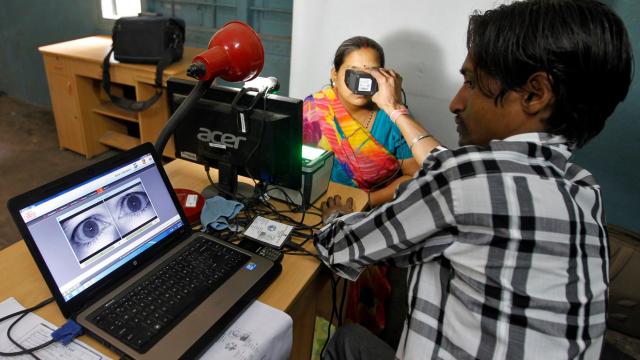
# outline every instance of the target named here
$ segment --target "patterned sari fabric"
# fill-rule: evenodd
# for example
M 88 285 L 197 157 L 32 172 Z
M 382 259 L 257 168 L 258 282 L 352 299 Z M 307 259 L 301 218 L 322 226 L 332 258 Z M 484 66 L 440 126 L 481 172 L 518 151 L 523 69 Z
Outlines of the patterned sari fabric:
M 306 98 L 304 104 L 304 122 L 303 142 L 309 144 L 315 144 L 334 153 L 338 162 L 345 172 L 352 180 L 354 185 L 366 191 L 370 190 L 376 185 L 390 179 L 397 170 L 399 165 L 396 157 L 392 154 L 373 137 L 370 132 L 351 116 L 341 103 L 332 88 L 328 87 Z
M 368 329 L 373 333 L 377 335 L 385 328 L 386 320 L 385 306 L 391 295 L 391 285 L 386 275 L 388 270 L 386 266 L 378 265 L 371 265 L 363 272 L 355 282 L 349 283 L 348 297 L 345 317 L 351 321 L 359 324 Z
M 372 136 L 370 132 L 349 114 L 335 94 L 332 88 L 328 87 L 306 98 L 304 104 L 303 143 L 316 144 L 323 148 L 334 152 L 339 164 L 352 180 L 352 185 L 368 191 L 374 186 L 390 179 L 398 169 L 398 160 Z M 385 326 L 385 304 L 390 295 L 391 287 L 386 276 L 386 268 L 382 266 L 371 266 L 349 287 L 346 314 L 346 318 L 367 328 L 374 333 L 379 334 Z

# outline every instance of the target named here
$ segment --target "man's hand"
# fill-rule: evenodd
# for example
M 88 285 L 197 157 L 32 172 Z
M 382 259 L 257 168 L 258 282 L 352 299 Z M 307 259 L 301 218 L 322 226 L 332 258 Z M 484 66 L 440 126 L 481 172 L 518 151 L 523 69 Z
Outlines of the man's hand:
M 330 196 L 326 201 L 321 203 L 322 217 L 324 223 L 329 222 L 335 218 L 334 214 L 339 215 L 343 215 L 348 213 L 353 212 L 353 198 L 349 197 L 344 204 L 340 195 L 336 195 L 332 197 Z
M 373 95 L 372 100 L 378 107 L 382 109 L 390 115 L 395 110 L 404 106 L 402 100 L 401 90 L 402 88 L 402 77 L 393 70 L 381 68 L 365 68 L 361 70 L 371 74 L 376 80 L 378 84 L 378 91 Z

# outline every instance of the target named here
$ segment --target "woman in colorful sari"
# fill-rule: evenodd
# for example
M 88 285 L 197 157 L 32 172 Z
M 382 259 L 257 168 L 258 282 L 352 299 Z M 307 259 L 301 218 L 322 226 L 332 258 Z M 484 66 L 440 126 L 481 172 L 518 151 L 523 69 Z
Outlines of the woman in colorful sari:
M 345 82 L 345 73 L 347 69 L 377 68 L 384 67 L 384 53 L 382 47 L 375 41 L 366 37 L 358 36 L 346 40 L 337 49 L 331 74 L 331 85 L 305 98 L 304 107 L 303 139 L 304 143 L 318 146 L 334 152 L 335 157 L 332 175 L 332 181 L 360 188 L 369 193 L 369 205 L 373 207 L 392 199 L 398 185 L 412 177 L 419 167 L 401 133 L 387 114 L 377 108 L 371 100 L 371 96 L 357 95 L 350 91 Z
M 384 53 L 382 47 L 375 41 L 366 37 L 358 36 L 346 40 L 338 48 L 335 55 L 331 72 L 331 85 L 305 99 L 303 111 L 303 142 L 314 145 L 333 151 L 335 155 L 332 176 L 332 181 L 360 188 L 369 193 L 369 206 L 373 207 L 392 199 L 399 184 L 411 178 L 419 167 L 401 133 L 388 114 L 376 107 L 369 96 L 357 95 L 350 91 L 345 82 L 345 73 L 347 69 L 357 70 L 365 68 L 377 68 L 384 67 Z M 389 269 L 383 266 L 370 266 L 349 288 L 346 317 L 351 320 L 364 326 L 376 334 L 380 334 L 384 328 L 390 329 L 385 312 L 385 306 L 391 295 L 391 285 L 387 278 Z M 394 285 L 394 294 L 397 287 L 403 285 L 401 281 Z

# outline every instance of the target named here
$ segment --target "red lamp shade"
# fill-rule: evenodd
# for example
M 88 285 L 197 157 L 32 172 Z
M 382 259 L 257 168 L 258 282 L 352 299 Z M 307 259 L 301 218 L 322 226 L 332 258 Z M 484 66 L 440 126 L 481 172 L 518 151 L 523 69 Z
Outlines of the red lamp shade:
M 208 45 L 208 49 L 194 58 L 186 74 L 201 81 L 209 80 L 218 77 L 231 82 L 251 80 L 259 74 L 264 64 L 264 49 L 258 34 L 249 26 L 239 21 L 231 21 L 225 25 L 213 35 Z

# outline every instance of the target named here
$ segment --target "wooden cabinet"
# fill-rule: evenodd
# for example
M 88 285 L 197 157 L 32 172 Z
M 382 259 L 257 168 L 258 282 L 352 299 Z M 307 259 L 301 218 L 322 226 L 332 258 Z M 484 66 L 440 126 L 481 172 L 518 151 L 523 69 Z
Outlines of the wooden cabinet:
M 111 47 L 111 38 L 107 36 L 94 36 L 40 47 L 44 62 L 60 147 L 80 153 L 89 158 L 104 152 L 111 147 L 125 150 L 144 142 L 155 142 L 169 116 L 166 93 L 153 105 L 143 112 L 129 112 L 121 109 L 112 104 L 101 85 L 103 59 Z M 119 63 L 112 58 L 110 69 L 112 93 L 136 100 L 143 100 L 148 98 L 154 93 L 155 65 Z M 182 59 L 166 68 L 163 74 L 163 83 L 170 77 L 185 77 L 185 72 L 193 57 L 205 49 L 185 47 Z M 171 139 L 165 148 L 164 155 L 174 157 L 173 141 Z
M 80 124 L 80 115 L 75 100 L 77 93 L 72 77 L 61 73 L 51 72 L 48 76 L 50 95 L 51 93 L 51 103 L 57 105 L 53 109 L 60 146 L 81 153 L 86 153 L 86 147 L 83 142 L 74 139 L 83 139 L 82 128 Z

